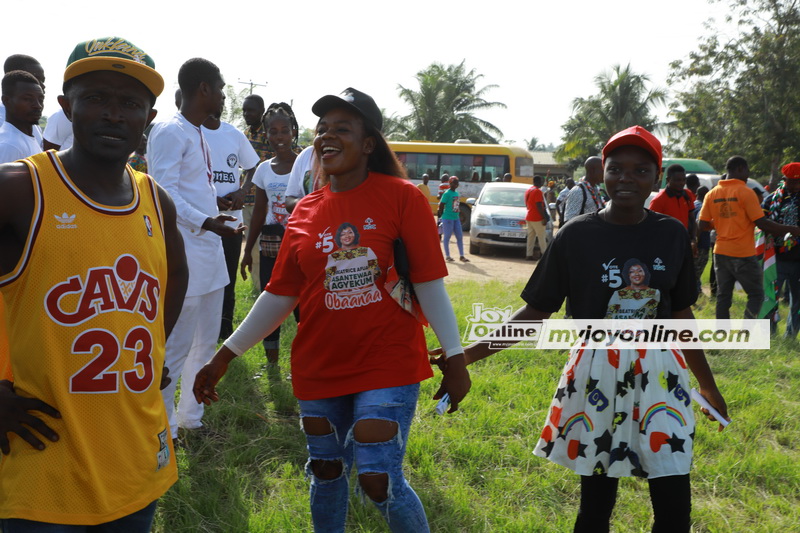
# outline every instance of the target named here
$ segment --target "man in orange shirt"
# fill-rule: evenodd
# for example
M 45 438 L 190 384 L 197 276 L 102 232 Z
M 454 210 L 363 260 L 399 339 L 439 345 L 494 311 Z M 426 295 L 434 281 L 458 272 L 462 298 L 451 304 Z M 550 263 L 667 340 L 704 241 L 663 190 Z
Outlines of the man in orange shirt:
M 734 285 L 737 280 L 748 295 L 744 318 L 759 318 L 759 312 L 764 298 L 762 266 L 756 252 L 754 238 L 754 226 L 779 236 L 788 233 L 800 237 L 800 227 L 780 224 L 765 217 L 755 192 L 747 187 L 746 182 L 749 176 L 749 166 L 742 156 L 733 156 L 726 163 L 727 179 L 722 180 L 706 195 L 699 217 L 699 231 L 716 230 L 717 236 L 714 251 L 714 261 L 718 285 L 716 311 L 716 319 L 729 319 Z
M 543 194 L 541 188 L 544 179 L 539 175 L 533 177 L 533 185 L 525 193 L 525 202 L 527 209 L 526 221 L 527 239 L 526 259 L 531 261 L 534 260 L 533 252 L 536 239 L 538 236 L 541 253 L 543 254 L 547 247 L 546 232 L 546 224 L 549 218 L 545 207 Z

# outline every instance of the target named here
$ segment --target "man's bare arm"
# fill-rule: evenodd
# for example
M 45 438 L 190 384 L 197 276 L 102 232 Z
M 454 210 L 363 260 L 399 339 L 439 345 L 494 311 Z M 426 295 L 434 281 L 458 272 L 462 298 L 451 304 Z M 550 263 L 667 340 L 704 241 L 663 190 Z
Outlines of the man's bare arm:
M 21 258 L 30 229 L 34 206 L 34 192 L 29 169 L 24 163 L 10 163 L 0 165 L 0 275 L 7 274 L 13 270 Z
M 34 193 L 29 168 L 23 163 L 0 164 L 0 273 L 7 274 L 15 268 L 21 257 L 29 233 L 34 204 Z M 3 379 L 0 383 L 0 450 L 4 454 L 10 453 L 9 433 L 15 433 L 37 450 L 42 450 L 46 447 L 33 431 L 53 442 L 57 441 L 59 437 L 40 417 L 31 413 L 35 411 L 54 418 L 61 418 L 60 413 L 53 407 L 38 399 L 17 395 L 12 381 Z M 13 358 L 15 353 L 10 353 L 9 357 Z M 13 308 L 6 311 L 13 312 Z
M 175 206 L 167 192 L 158 185 L 159 200 L 161 204 L 163 217 L 168 269 L 168 276 L 166 282 L 164 317 L 165 335 L 169 336 L 180 314 L 188 284 L 189 274 L 182 236 L 177 227 Z

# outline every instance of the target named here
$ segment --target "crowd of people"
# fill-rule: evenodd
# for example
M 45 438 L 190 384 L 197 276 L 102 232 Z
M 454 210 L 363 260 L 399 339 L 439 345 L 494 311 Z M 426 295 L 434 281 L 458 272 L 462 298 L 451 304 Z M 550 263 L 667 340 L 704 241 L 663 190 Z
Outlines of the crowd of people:
M 252 95 L 243 102 L 244 133 L 222 120 L 225 80 L 217 65 L 203 58 L 189 59 L 180 67 L 174 114 L 144 133 L 156 115 L 155 102 L 165 85 L 148 53 L 116 36 L 79 43 L 68 57 L 59 103 L 64 114 L 42 133 L 38 126 L 45 94 L 45 75 L 36 59 L 18 54 L 6 60 L 2 88 L 4 122 L 0 130 L 0 489 L 1 531 L 63 531 L 60 525 L 91 526 L 91 531 L 150 531 L 157 501 L 178 478 L 175 450 L 183 433 L 204 431 L 203 409 L 219 399 L 218 385 L 232 360 L 260 342 L 268 365 L 278 364 L 281 323 L 293 312 L 299 325 L 290 353 L 291 381 L 307 443 L 311 518 L 315 531 L 344 531 L 353 470 L 360 488 L 394 531 L 428 532 L 425 509 L 402 471 L 421 383 L 438 367 L 443 375 L 437 399 L 447 394 L 450 412 L 457 410 L 472 386 L 467 366 L 499 350 L 481 342 L 463 348 L 445 283 L 452 235 L 464 263 L 457 176 L 444 176 L 437 199 L 440 232 L 432 212 L 428 180 L 414 187 L 382 134 L 383 116 L 372 97 L 354 88 L 318 99 L 311 109 L 318 118 L 313 146 L 298 148 L 298 125 L 291 106 Z M 800 163 L 785 165 L 782 185 L 764 201 L 766 215 L 746 181 L 750 171 L 743 157 L 731 157 L 720 185 L 705 192 L 677 164 L 667 168 L 667 187 L 644 208 L 661 174 L 662 146 L 651 133 L 636 125 L 610 138 L 600 156 L 587 158 L 584 178 L 558 192 L 537 175 L 526 197 L 530 260 L 537 238 L 542 256 L 521 296 L 524 304 L 511 320 L 543 320 L 560 310 L 565 299 L 574 318 L 691 318 L 710 248 L 709 230 L 716 232 L 717 317 L 727 318 L 736 280 L 748 291 L 747 317 L 759 317 L 763 300 L 762 271 L 753 240 L 754 226 L 777 236 L 779 279 L 788 283 L 793 313 L 786 330 L 796 334 L 800 321 L 800 259 L 797 247 Z M 607 531 L 620 476 L 647 477 L 658 531 L 689 531 L 691 502 L 689 478 L 695 427 L 692 410 L 674 390 L 689 390 L 689 370 L 707 401 L 726 417 L 726 406 L 702 350 L 575 350 L 566 365 L 534 453 L 578 473 L 582 491 L 575 531 Z M 233 321 L 237 270 L 259 296 L 241 325 Z M 663 405 L 677 412 L 641 429 L 636 412 Z M 554 202 L 562 226 L 550 242 L 544 231 Z M 671 388 L 647 386 L 647 374 L 677 376 Z M 441 346 L 430 361 L 423 326 L 431 326 Z M 565 430 L 560 421 L 580 415 L 594 422 Z M 622 272 L 622 287 L 597 274 L 613 267 Z M 671 436 L 670 445 L 652 446 L 654 434 Z M 637 369 L 620 387 L 616 370 Z

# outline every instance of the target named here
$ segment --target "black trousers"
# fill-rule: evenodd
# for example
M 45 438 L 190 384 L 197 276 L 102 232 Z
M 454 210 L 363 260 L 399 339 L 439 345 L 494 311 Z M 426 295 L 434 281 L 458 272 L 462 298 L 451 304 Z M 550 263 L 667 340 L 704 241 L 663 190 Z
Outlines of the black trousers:
M 242 234 L 234 236 L 221 238 L 226 266 L 230 281 L 224 290 L 221 325 L 220 332 L 220 338 L 227 339 L 233 331 L 232 323 L 235 305 L 235 286 L 237 275 L 237 270 L 241 254 L 242 242 Z
M 260 261 L 260 279 L 265 288 L 271 278 L 276 262 L 276 258 L 268 257 L 261 254 Z M 273 349 L 278 348 L 278 344 L 280 339 L 280 334 L 281 326 L 279 325 L 276 329 L 265 338 L 263 340 L 265 344 L 265 348 Z M 299 305 L 295 307 L 293 312 L 296 322 L 299 323 L 300 319 L 300 314 Z
M 655 521 L 652 529 L 653 533 L 688 533 L 690 529 L 691 497 L 690 480 L 688 475 L 660 477 L 648 480 Z M 602 476 L 581 476 L 581 497 L 580 506 L 574 529 L 575 533 L 608 533 L 610 518 L 616 501 L 618 478 Z

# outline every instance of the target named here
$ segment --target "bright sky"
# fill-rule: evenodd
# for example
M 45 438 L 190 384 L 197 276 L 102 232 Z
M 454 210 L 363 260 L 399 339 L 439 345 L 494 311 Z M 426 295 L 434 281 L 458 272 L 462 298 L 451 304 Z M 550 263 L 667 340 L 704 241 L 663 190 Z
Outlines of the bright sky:
M 520 0 L 493 0 L 486 2 L 428 0 L 323 2 L 319 0 L 280 3 L 231 0 L 216 3 L 142 0 L 123 3 L 39 0 L 35 7 L 22 1 L 6 7 L 0 49 L 2 59 L 13 53 L 31 54 L 43 64 L 47 78 L 45 116 L 58 109 L 57 98 L 67 57 L 78 42 L 106 36 L 123 36 L 152 56 L 167 85 L 157 104 L 162 119 L 174 113 L 173 97 L 180 65 L 190 57 L 205 57 L 219 66 L 227 82 L 238 89 L 245 87 L 240 81 L 267 85 L 253 90 L 269 102 L 291 101 L 301 126 L 313 127 L 317 121 L 309 109 L 316 99 L 326 94 L 337 94 L 350 85 L 369 94 L 390 114 L 404 115 L 410 112 L 398 95 L 398 85 L 417 89 L 414 75 L 432 63 L 455 64 L 465 59 L 467 67 L 483 75 L 481 86 L 495 84 L 486 99 L 506 103 L 508 109 L 478 113 L 518 143 L 535 136 L 543 143 L 560 143 L 562 125 L 570 116 L 572 99 L 595 94 L 594 77 L 616 64 L 631 64 L 635 72 L 647 74 L 655 84 L 664 88 L 671 60 L 686 58 L 708 31 L 702 24 L 711 16 L 722 22 L 727 4 L 708 4 L 702 0 L 673 0 L 667 4 L 634 0 L 536 2 Z

